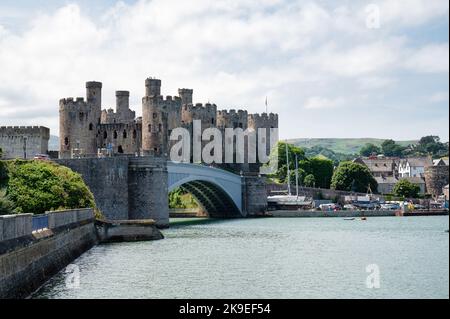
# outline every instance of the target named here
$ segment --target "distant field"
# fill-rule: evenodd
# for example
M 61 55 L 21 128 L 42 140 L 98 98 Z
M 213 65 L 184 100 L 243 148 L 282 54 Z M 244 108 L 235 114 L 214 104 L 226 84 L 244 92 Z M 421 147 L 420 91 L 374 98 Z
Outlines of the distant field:
M 367 143 L 371 143 L 380 146 L 385 139 L 367 138 L 302 138 L 298 139 L 291 139 L 287 141 L 300 147 L 305 147 L 309 148 L 315 146 L 321 146 L 329 149 L 339 153 L 348 154 L 353 154 L 358 153 L 361 147 Z M 415 144 L 419 141 L 413 140 L 409 141 L 396 141 L 399 145 L 406 146 L 411 144 Z

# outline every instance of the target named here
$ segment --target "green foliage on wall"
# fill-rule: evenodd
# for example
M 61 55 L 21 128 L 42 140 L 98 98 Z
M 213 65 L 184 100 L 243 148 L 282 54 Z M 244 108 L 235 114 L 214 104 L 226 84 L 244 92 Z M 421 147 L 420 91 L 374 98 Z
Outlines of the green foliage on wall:
M 85 184 L 80 175 L 68 168 L 51 162 L 43 161 L 30 161 L 16 160 L 14 161 L 3 162 L 7 167 L 6 196 L 15 204 L 17 213 L 26 213 L 41 214 L 51 210 L 66 209 L 86 208 L 90 207 L 95 208 L 95 203 L 93 195 Z

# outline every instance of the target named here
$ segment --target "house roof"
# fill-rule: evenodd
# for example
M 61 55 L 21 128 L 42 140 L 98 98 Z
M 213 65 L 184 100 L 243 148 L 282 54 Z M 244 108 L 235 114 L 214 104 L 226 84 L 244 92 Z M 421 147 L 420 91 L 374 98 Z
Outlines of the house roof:
M 412 158 L 407 158 L 401 161 L 400 164 L 401 165 L 406 165 L 406 163 L 409 163 L 410 166 L 419 167 L 423 167 L 432 166 L 433 164 L 433 162 L 431 158 L 429 157 L 410 157 Z
M 382 184 L 396 184 L 398 181 L 399 180 L 395 177 L 389 176 L 387 177 L 375 177 L 375 179 L 379 185 Z
M 401 179 L 405 179 L 414 184 L 425 184 L 425 180 L 423 178 L 419 177 L 405 177 Z
M 370 171 L 375 172 L 392 172 L 395 168 L 397 164 L 398 159 L 392 158 L 360 158 L 354 161 L 356 162 L 363 163 L 368 167 Z
M 439 158 L 441 159 L 437 159 L 433 160 L 433 166 L 449 166 L 449 159 L 447 158 Z

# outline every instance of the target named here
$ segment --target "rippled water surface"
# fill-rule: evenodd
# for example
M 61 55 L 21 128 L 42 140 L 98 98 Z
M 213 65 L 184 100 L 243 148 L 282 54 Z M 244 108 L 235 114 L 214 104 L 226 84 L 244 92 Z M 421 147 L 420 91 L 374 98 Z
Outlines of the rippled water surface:
M 449 298 L 449 234 L 445 232 L 449 227 L 449 217 L 420 217 L 398 218 L 389 217 L 349 221 L 338 218 L 296 219 L 246 219 L 217 221 L 205 224 L 171 228 L 164 231 L 166 240 L 148 242 L 108 244 L 95 247 L 73 262 L 80 268 L 80 288 L 65 285 L 69 276 L 63 271 L 54 277 L 35 294 L 33 298 Z M 369 289 L 366 285 L 366 266 L 376 264 L 380 271 L 380 289 Z

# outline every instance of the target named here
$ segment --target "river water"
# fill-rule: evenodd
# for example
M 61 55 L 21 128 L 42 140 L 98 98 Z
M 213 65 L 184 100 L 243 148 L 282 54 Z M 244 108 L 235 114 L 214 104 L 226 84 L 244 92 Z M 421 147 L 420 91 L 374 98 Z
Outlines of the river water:
M 62 271 L 35 293 L 32 298 L 449 298 L 449 235 L 446 231 L 449 227 L 449 217 L 388 217 L 384 218 L 370 218 L 366 221 L 335 218 L 279 218 L 226 220 L 173 228 L 164 231 L 165 239 L 160 241 L 101 245 L 95 247 L 73 262 L 69 272 Z

